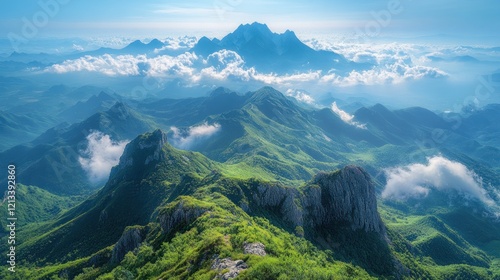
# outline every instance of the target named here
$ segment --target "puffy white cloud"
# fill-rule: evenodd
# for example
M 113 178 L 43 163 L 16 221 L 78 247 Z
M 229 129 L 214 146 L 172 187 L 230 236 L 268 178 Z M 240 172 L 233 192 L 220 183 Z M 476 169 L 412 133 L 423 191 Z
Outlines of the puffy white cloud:
M 183 131 L 176 127 L 171 127 L 171 131 L 173 132 L 172 143 L 175 146 L 182 149 L 188 149 L 199 142 L 208 138 L 212 136 L 221 130 L 221 125 L 217 123 L 210 125 L 206 122 L 197 126 L 193 126 L 188 129 Z
M 333 102 L 331 106 L 331 110 L 337 115 L 339 116 L 341 120 L 348 124 L 356 127 L 362 129 L 366 129 L 366 124 L 362 124 L 358 122 L 354 121 L 354 116 L 342 110 L 337 106 L 336 102 Z
M 427 164 L 412 164 L 407 166 L 394 168 L 385 170 L 387 178 L 387 183 L 381 197 L 390 199 L 405 200 L 409 198 L 422 198 L 427 196 L 432 190 L 436 190 L 444 192 L 455 191 L 467 199 L 475 199 L 491 206 L 495 203 L 487 194 L 482 185 L 482 179 L 464 165 L 458 162 L 452 161 L 441 156 L 437 156 L 429 158 Z
M 181 37 L 167 37 L 164 42 L 165 46 L 160 49 L 156 49 L 154 53 L 159 53 L 166 50 L 175 51 L 182 50 L 186 50 L 186 51 L 191 48 L 194 47 L 197 42 L 197 38 L 196 37 L 188 36 L 183 36 Z
M 191 79 L 195 74 L 195 64 L 199 63 L 200 58 L 193 53 L 187 52 L 174 57 L 172 56 L 165 55 L 149 58 L 142 63 L 146 64 L 146 70 L 143 74 L 154 77 L 173 78 L 178 78 Z
M 88 142 L 86 150 L 82 151 L 83 155 L 79 157 L 79 162 L 82 168 L 86 171 L 90 181 L 94 183 L 98 183 L 104 181 L 109 175 L 112 167 L 118 164 L 121 156 L 128 141 L 123 141 L 117 142 L 111 140 L 110 136 L 98 131 L 96 131 L 89 134 L 86 138 Z
M 251 68 L 247 70 L 244 66 L 245 62 L 241 56 L 235 52 L 224 49 L 214 53 L 208 56 L 206 60 L 203 60 L 203 64 L 202 68 L 199 72 L 199 78 L 196 80 L 205 79 L 211 79 L 220 81 L 225 80 L 249 81 L 255 73 L 255 69 Z

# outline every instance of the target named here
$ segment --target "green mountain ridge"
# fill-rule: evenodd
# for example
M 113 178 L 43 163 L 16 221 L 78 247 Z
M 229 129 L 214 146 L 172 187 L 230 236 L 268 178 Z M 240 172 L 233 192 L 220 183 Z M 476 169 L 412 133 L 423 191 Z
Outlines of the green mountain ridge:
M 242 207 L 252 215 L 273 221 L 278 225 L 284 227 L 280 234 L 306 236 L 316 239 L 325 234 L 316 227 L 329 224 L 332 229 L 339 226 L 349 232 L 355 229 L 361 237 L 365 234 L 376 236 L 382 234 L 378 239 L 381 247 L 384 243 L 382 223 L 377 213 L 373 186 L 369 185 L 369 181 L 363 183 L 372 194 L 352 195 L 354 211 L 365 211 L 363 205 L 374 205 L 368 211 L 375 215 L 373 220 L 358 220 L 368 217 L 367 213 L 351 214 L 356 220 L 344 220 L 342 211 L 352 211 L 347 203 L 344 210 L 331 207 L 332 203 L 339 208 L 341 200 L 334 202 L 324 201 L 324 208 L 317 208 L 315 201 L 308 198 L 322 197 L 321 190 L 331 199 L 337 199 L 332 194 L 327 194 L 342 185 L 330 185 L 326 182 L 342 182 L 347 178 L 361 176 L 362 180 L 367 180 L 367 174 L 356 168 L 345 169 L 341 174 L 323 175 L 317 178 L 311 186 L 297 192 L 290 188 L 254 180 L 237 180 L 224 177 L 217 169 L 223 172 L 224 166 L 213 162 L 199 154 L 177 150 L 166 144 L 166 136 L 158 130 L 152 133 L 140 136 L 128 145 L 117 167 L 113 169 L 109 182 L 100 192 L 51 223 L 42 226 L 43 235 L 39 236 L 34 235 L 26 242 L 20 246 L 21 253 L 31 252 L 27 261 L 32 262 L 36 261 L 49 262 L 60 261 L 67 263 L 72 260 L 93 255 L 117 242 L 127 226 L 139 225 L 150 229 L 145 231 L 152 234 L 156 231 L 154 222 L 157 218 L 164 233 L 162 236 L 138 234 L 147 238 L 154 238 L 151 243 L 168 240 L 174 236 L 168 233 L 179 233 L 184 228 L 197 220 L 207 209 L 196 210 L 195 214 L 181 214 L 169 223 L 163 218 L 166 212 L 173 215 L 179 211 L 187 211 L 185 202 L 180 210 L 165 212 L 160 206 L 177 207 L 176 201 L 195 200 L 195 210 L 216 198 L 243 213 Z M 123 215 L 132 204 L 136 205 L 134 212 Z M 290 214 L 291 206 L 298 216 L 305 215 L 304 219 Z M 234 219 L 239 219 L 240 215 L 249 219 L 248 214 L 237 214 Z M 122 261 L 123 253 L 120 258 L 114 257 L 114 263 Z M 328 235 L 320 238 L 326 240 L 333 237 Z M 372 202 L 357 201 L 366 198 Z M 303 201 L 296 205 L 296 199 Z M 84 239 L 75 237 L 85 235 Z M 286 229 L 293 231 L 286 234 Z M 235 234 L 246 234 L 238 231 Z
M 5 165 L 15 163 L 17 167 L 21 184 L 34 185 L 58 194 L 76 194 L 87 193 L 96 187 L 89 180 L 86 173 L 82 168 L 78 160 L 87 145 L 87 136 L 94 131 L 98 131 L 108 135 L 115 141 L 130 139 L 153 128 L 152 122 L 137 114 L 130 108 L 122 103 L 117 103 L 109 111 L 96 113 L 85 121 L 70 126 L 64 125 L 50 129 L 31 142 L 26 144 L 14 147 L 0 154 L 0 164 Z
M 464 274 L 477 279 L 500 277 L 499 271 L 491 270 L 491 256 L 476 247 L 460 236 L 457 225 L 449 226 L 450 218 L 425 217 L 405 218 L 406 226 L 395 218 L 397 211 L 388 206 L 382 206 L 382 221 L 378 213 L 374 187 L 368 174 L 359 167 L 350 166 L 336 172 L 319 174 L 308 183 L 298 188 L 254 179 L 238 179 L 225 176 L 227 165 L 215 162 L 196 152 L 178 150 L 169 145 L 163 132 L 158 130 L 138 137 L 128 144 L 118 166 L 114 167 L 106 186 L 87 200 L 56 219 L 37 227 L 26 228 L 22 233 L 26 241 L 18 247 L 21 255 L 26 256 L 25 262 L 42 264 L 36 275 L 24 268 L 14 279 L 48 279 L 52 277 L 67 277 L 71 279 L 111 279 L 127 277 L 145 279 L 166 277 L 170 279 L 214 279 L 229 271 L 217 268 L 219 262 L 241 264 L 228 269 L 237 272 L 238 279 L 272 279 L 291 277 L 300 277 L 314 279 L 393 278 L 426 279 L 446 279 Z M 245 250 L 248 243 L 265 248 L 266 255 L 254 255 Z M 455 211 L 450 209 L 438 215 L 451 215 Z M 419 238 L 413 239 L 416 231 Z M 430 258 L 430 262 L 421 259 Z M 387 227 L 382 223 L 388 221 Z
M 440 154 L 463 164 L 483 178 L 483 187 L 493 199 L 499 182 L 494 125 L 491 121 L 475 130 L 470 120 L 495 117 L 497 106 L 491 106 L 462 117 L 463 124 L 457 127 L 447 118 L 422 108 L 390 110 L 379 104 L 354 112 L 354 121 L 366 125 L 366 129 L 345 122 L 331 110 L 302 107 L 271 87 L 240 95 L 222 87 L 202 98 L 132 102 L 133 109 L 120 102 L 108 111 L 98 113 L 80 123 L 52 128 L 30 144 L 16 147 L 0 155 L 0 159 L 24 157 L 34 159 L 33 171 L 48 163 L 38 160 L 53 154 L 65 155 L 63 150 L 85 139 L 87 128 L 97 129 L 118 140 L 135 138 L 126 148 L 118 166 L 113 168 L 107 184 L 77 206 L 54 213 L 49 208 L 35 204 L 26 207 L 26 213 L 41 211 L 37 221 L 21 228 L 19 250 L 24 259 L 16 279 L 116 279 L 212 279 L 237 271 L 238 279 L 294 279 L 368 278 L 399 279 L 498 279 L 500 225 L 484 204 L 471 201 L 451 192 L 434 190 L 424 199 L 398 201 L 375 199 L 387 181 L 383 172 L 385 168 L 425 162 L 426 157 Z M 183 137 L 189 137 L 193 128 L 216 125 L 220 128 L 209 136 L 193 140 L 187 152 L 174 148 L 176 134 L 172 131 L 140 134 L 158 127 L 167 128 L 175 126 L 181 130 Z M 89 193 L 92 189 L 80 187 L 78 173 L 68 173 L 65 184 L 48 190 L 61 194 L 61 204 L 71 188 L 74 193 Z M 23 193 L 26 199 L 36 199 L 38 195 L 60 199 L 31 186 L 33 194 Z M 266 250 L 266 256 L 245 252 L 248 244 Z M 436 130 L 446 136 L 443 141 L 435 141 Z M 31 182 L 43 188 L 38 177 Z M 433 145 L 418 145 L 420 140 Z

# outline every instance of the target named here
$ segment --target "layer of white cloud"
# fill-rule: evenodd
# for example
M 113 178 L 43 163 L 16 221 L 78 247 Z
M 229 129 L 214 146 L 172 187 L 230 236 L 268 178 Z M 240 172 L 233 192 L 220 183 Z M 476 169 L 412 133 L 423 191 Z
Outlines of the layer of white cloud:
M 110 136 L 98 131 L 94 131 L 86 137 L 88 142 L 86 150 L 82 152 L 82 156 L 79 157 L 79 162 L 81 166 L 86 172 L 90 181 L 94 183 L 98 183 L 107 179 L 113 166 L 117 165 L 127 143 L 127 141 L 121 141 L 119 142 L 111 140 Z
M 197 126 L 193 126 L 188 129 L 183 131 L 176 127 L 171 127 L 171 131 L 173 132 L 173 137 L 171 138 L 172 144 L 176 147 L 183 149 L 190 149 L 194 145 L 212 136 L 221 130 L 221 125 L 217 123 L 210 125 L 206 122 Z
M 490 206 L 496 204 L 487 194 L 482 185 L 482 179 L 464 165 L 458 162 L 452 161 L 441 156 L 436 156 L 429 158 L 427 164 L 415 164 L 386 170 L 387 182 L 385 189 L 382 193 L 382 197 L 390 199 L 405 200 L 411 198 L 422 198 L 427 196 L 431 191 L 435 190 L 444 192 L 455 191 L 467 199 L 474 199 L 482 202 Z
M 69 60 L 51 66 L 46 69 L 46 72 L 63 73 L 83 71 L 96 72 L 111 76 L 124 76 L 145 75 L 168 79 L 181 78 L 189 84 L 200 84 L 204 82 L 220 83 L 221 81 L 254 82 L 285 87 L 298 87 L 313 83 L 324 87 L 333 86 L 348 87 L 362 85 L 376 85 L 399 84 L 407 81 L 442 78 L 449 76 L 446 72 L 428 64 L 429 61 L 418 47 L 410 45 L 389 44 L 380 46 L 352 45 L 333 46 L 328 49 L 342 54 L 352 61 L 374 65 L 367 70 L 354 70 L 345 74 L 340 74 L 336 72 L 325 72 L 312 69 L 306 72 L 281 75 L 274 73 L 262 73 L 253 68 L 246 65 L 244 59 L 234 51 L 222 50 L 214 53 L 205 58 L 187 52 L 176 56 L 158 55 L 153 57 L 125 55 L 115 56 L 108 55 L 96 56 L 86 56 L 73 60 Z M 165 50 L 175 50 L 190 46 L 195 42 L 190 36 L 182 39 L 171 39 L 166 47 L 156 52 L 160 53 Z
M 337 106 L 336 102 L 333 102 L 331 106 L 331 110 L 337 115 L 338 115 L 341 120 L 348 124 L 356 127 L 362 129 L 366 129 L 366 124 L 362 124 L 358 122 L 354 121 L 354 116 L 342 110 Z
M 115 57 L 108 54 L 100 56 L 92 56 L 88 55 L 74 60 L 67 60 L 60 64 L 51 65 L 47 70 L 49 72 L 62 73 L 88 71 L 89 72 L 96 72 L 111 76 L 128 76 L 139 75 L 139 70 L 138 63 L 147 61 L 145 56 L 139 56 L 135 57 L 131 55 L 123 55 Z

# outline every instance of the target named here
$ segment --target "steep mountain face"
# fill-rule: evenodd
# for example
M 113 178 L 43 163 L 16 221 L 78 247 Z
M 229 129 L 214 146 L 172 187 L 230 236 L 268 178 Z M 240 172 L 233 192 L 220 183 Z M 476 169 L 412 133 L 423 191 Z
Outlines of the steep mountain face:
M 344 57 L 334 52 L 320 51 L 316 51 L 301 42 L 296 36 L 294 32 L 288 30 L 282 34 L 273 33 L 265 24 L 255 22 L 251 24 L 240 25 L 234 32 L 227 35 L 221 40 L 215 39 L 210 41 L 207 37 L 201 38 L 191 51 L 204 56 L 208 56 L 214 52 L 225 49 L 237 52 L 245 61 L 248 66 L 253 67 L 261 71 L 267 72 L 288 73 L 301 70 L 328 70 L 332 69 L 341 70 L 350 67 L 365 67 L 355 63 L 347 61 Z
M 337 224 L 347 223 L 353 230 L 362 229 L 366 231 L 373 231 L 379 233 L 383 233 L 385 228 L 378 213 L 376 196 L 374 187 L 370 177 L 362 168 L 354 166 L 348 166 L 338 172 L 334 173 L 320 173 L 313 179 L 313 183 L 320 187 L 311 187 L 305 191 L 306 193 L 307 204 L 311 209 L 310 215 L 315 226 L 320 227 L 326 226 L 327 228 Z M 317 197 L 322 203 L 318 205 Z
M 79 158 L 88 145 L 87 136 L 96 131 L 109 135 L 112 140 L 118 141 L 132 138 L 151 129 L 150 123 L 123 103 L 117 103 L 107 111 L 95 114 L 84 121 L 70 126 L 63 126 L 50 129 L 28 144 L 16 146 L 0 154 L 0 163 L 5 165 L 12 162 L 16 163 L 19 174 L 20 182 L 27 185 L 35 185 L 43 189 L 59 194 L 77 194 L 87 192 L 96 187 L 95 182 L 91 182 L 79 162 Z
M 112 169 L 109 181 L 103 189 L 83 203 L 70 211 L 52 224 L 47 226 L 60 229 L 55 231 L 46 230 L 51 233 L 43 237 L 34 244 L 36 250 L 31 255 L 33 259 L 42 258 L 48 258 L 54 260 L 66 259 L 69 252 L 75 250 L 79 252 L 79 257 L 92 254 L 117 242 L 121 234 L 127 226 L 147 224 L 152 213 L 164 200 L 169 201 L 175 199 L 168 197 L 173 193 L 187 186 L 190 173 L 208 174 L 215 164 L 195 153 L 179 151 L 175 150 L 166 143 L 166 136 L 161 130 L 157 130 L 152 133 L 147 133 L 138 137 L 127 145 L 118 165 Z M 136 205 L 135 210 L 130 212 L 131 205 Z M 80 236 L 85 236 L 85 239 L 77 241 Z M 128 249 L 128 244 L 122 244 Z M 117 251 L 115 255 L 122 256 Z M 134 235 L 123 242 L 130 240 Z
M 321 173 L 315 176 L 310 185 L 299 190 L 278 185 L 259 185 L 252 197 L 256 205 L 248 205 L 257 212 L 259 207 L 271 209 L 279 209 L 278 213 L 282 215 L 284 221 L 291 223 L 292 228 L 299 226 L 305 227 L 311 230 L 326 229 L 334 229 L 341 226 L 347 226 L 354 230 L 363 230 L 367 232 L 376 232 L 382 234 L 386 231 L 378 213 L 374 187 L 368 174 L 361 167 L 348 166 L 341 170 L 331 173 Z

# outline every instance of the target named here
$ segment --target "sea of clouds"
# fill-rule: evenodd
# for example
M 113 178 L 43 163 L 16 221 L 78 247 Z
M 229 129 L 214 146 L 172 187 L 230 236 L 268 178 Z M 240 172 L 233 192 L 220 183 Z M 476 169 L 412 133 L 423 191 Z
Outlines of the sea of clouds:
M 340 54 L 350 61 L 369 64 L 374 66 L 362 70 L 354 68 L 350 71 L 325 70 L 310 69 L 305 71 L 291 71 L 286 74 L 278 74 L 274 72 L 264 72 L 248 65 L 243 57 L 234 51 L 222 50 L 205 57 L 189 51 L 197 41 L 196 37 L 183 37 L 163 39 L 165 46 L 148 54 L 96 55 L 88 55 L 35 69 L 35 73 L 61 75 L 75 73 L 92 73 L 113 79 L 120 78 L 141 77 L 154 80 L 159 86 L 167 86 L 174 82 L 185 88 L 205 88 L 225 86 L 237 91 L 244 92 L 268 85 L 284 92 L 291 90 L 304 89 L 313 94 L 305 95 L 295 95 L 298 101 L 310 104 L 314 100 L 323 100 L 325 95 L 335 95 L 339 98 L 362 95 L 378 102 L 399 107 L 420 106 L 432 109 L 449 110 L 472 94 L 479 83 L 478 77 L 500 71 L 500 53 L 497 48 L 474 46 L 457 46 L 410 43 L 375 43 L 365 44 L 336 41 L 327 37 L 304 39 L 305 43 L 314 49 L 332 51 Z M 75 49 L 84 49 L 79 45 L 74 45 Z M 488 100 L 489 104 L 500 100 Z M 123 41 L 115 40 L 115 45 Z M 321 105 L 329 107 L 331 103 Z

